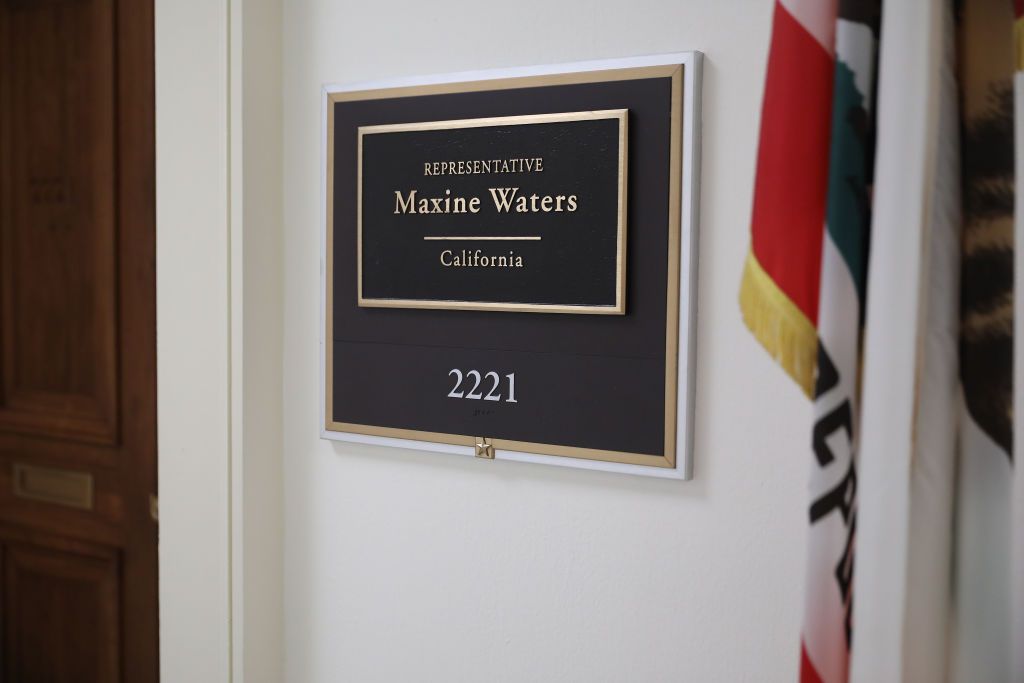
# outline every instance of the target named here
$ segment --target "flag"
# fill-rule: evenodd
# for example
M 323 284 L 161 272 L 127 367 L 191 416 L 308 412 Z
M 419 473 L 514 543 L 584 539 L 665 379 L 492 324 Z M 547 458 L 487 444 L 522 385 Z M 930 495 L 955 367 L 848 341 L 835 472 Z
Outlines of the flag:
M 1014 111 L 1013 80 L 1017 55 L 1014 45 L 1014 9 L 1009 0 L 973 0 L 960 8 L 960 80 L 963 109 L 963 260 L 961 270 L 961 320 L 960 373 L 962 396 L 954 593 L 956 646 L 953 651 L 952 681 L 1010 681 L 1014 646 L 1012 635 L 1013 414 L 1014 190 Z
M 815 401 L 805 605 L 800 678 L 810 683 L 897 681 L 1024 681 L 1024 472 L 1013 466 L 1014 189 L 1023 186 L 1021 152 L 1014 153 L 1014 126 L 1024 132 L 1024 0 L 974 0 L 962 3 L 910 0 L 887 4 L 882 19 L 874 195 L 871 188 L 871 107 L 878 27 L 877 2 L 777 2 L 761 132 L 750 250 L 739 297 L 745 321 L 764 346 Z M 822 73 L 822 54 L 831 58 L 832 75 Z M 1017 234 L 1024 234 L 1024 217 L 1016 213 Z M 837 18 L 831 35 L 824 27 L 829 15 Z
M 911 0 L 886 5 L 881 55 L 875 207 L 866 328 L 856 574 L 853 582 L 858 608 L 851 666 L 852 682 L 898 681 L 1005 682 L 1024 679 L 1011 671 L 1019 640 L 1013 641 L 1013 474 L 1012 451 L 1014 154 L 1012 76 L 1014 68 L 1013 5 L 1010 0 L 974 0 L 958 4 L 958 41 L 953 41 L 952 3 Z
M 1013 649 L 1012 680 L 1024 683 L 1024 648 L 1018 645 L 1024 642 L 1024 467 L 1018 466 L 1024 459 L 1020 438 L 1014 448 L 1013 535 L 1011 542 L 1014 551 L 1012 575 L 1014 611 L 1011 642 L 1019 644 Z M 1015 157 L 1015 197 L 1024 197 L 1024 0 L 1016 0 L 1015 9 L 1014 35 L 1016 62 L 1014 111 Z M 1016 361 L 1014 365 L 1014 401 L 1017 406 L 1024 405 L 1024 364 L 1019 359 L 1024 358 L 1024 316 L 1014 316 L 1014 350 Z M 1015 243 L 1024 243 L 1024 209 L 1015 200 Z M 1020 299 L 1016 298 L 1017 284 L 1024 282 L 1024 257 L 1015 253 L 1015 307 Z
M 861 428 L 859 441 L 854 633 L 850 670 L 851 682 L 945 681 L 956 424 L 959 233 L 959 173 L 955 54 L 951 2 L 903 0 L 884 4 L 880 48 L 876 155 L 867 314 L 865 322 Z
M 800 653 L 800 679 L 806 683 L 844 683 L 847 679 L 851 635 L 853 554 L 856 513 L 856 418 L 870 218 L 870 179 L 873 161 L 872 106 L 877 56 L 880 0 L 845 0 L 841 3 L 799 0 L 776 3 L 765 90 L 752 222 L 752 243 L 741 285 L 740 307 L 748 327 L 808 395 L 814 398 L 805 604 Z
M 1014 38 L 1014 48 L 1016 71 L 1017 73 L 1024 72 L 1024 0 L 1014 0 L 1014 22 L 1013 26 Z
M 852 632 L 854 541 L 856 522 L 856 479 L 857 412 L 861 351 L 861 329 L 865 302 L 868 252 L 871 218 L 870 184 L 873 169 L 874 143 L 872 115 L 881 0 L 846 0 L 841 3 L 837 22 L 825 229 L 821 258 L 817 332 L 818 340 L 813 429 L 805 603 L 802 632 L 801 681 L 805 683 L 844 683 L 847 679 Z
M 812 393 L 817 350 L 816 331 L 821 254 L 827 189 L 837 0 L 777 0 L 775 7 L 762 113 L 751 227 L 751 248 L 745 264 L 740 291 L 741 313 L 752 333 L 810 397 Z

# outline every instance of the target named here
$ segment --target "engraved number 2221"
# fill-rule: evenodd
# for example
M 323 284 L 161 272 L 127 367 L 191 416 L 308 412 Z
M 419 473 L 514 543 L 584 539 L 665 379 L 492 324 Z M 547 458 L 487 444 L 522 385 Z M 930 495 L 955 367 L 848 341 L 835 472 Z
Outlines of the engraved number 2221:
M 448 394 L 451 398 L 492 401 L 502 401 L 502 395 L 500 391 L 501 379 L 497 372 L 491 371 L 482 376 L 477 370 L 470 370 L 463 375 L 462 371 L 453 368 L 448 374 L 455 377 L 455 384 Z M 517 403 L 515 396 L 515 372 L 505 375 L 508 387 L 508 393 L 505 403 Z M 490 388 L 485 395 L 483 390 L 489 384 Z M 466 386 L 462 386 L 465 379 Z M 472 381 L 472 388 L 468 386 Z

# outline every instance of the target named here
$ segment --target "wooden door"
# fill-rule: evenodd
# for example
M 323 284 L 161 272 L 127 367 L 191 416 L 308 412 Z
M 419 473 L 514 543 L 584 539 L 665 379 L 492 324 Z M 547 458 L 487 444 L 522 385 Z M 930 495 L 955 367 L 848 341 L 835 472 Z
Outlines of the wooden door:
M 0 0 L 0 578 L 0 675 L 6 683 L 148 682 L 157 680 L 156 485 L 154 107 L 152 0 Z

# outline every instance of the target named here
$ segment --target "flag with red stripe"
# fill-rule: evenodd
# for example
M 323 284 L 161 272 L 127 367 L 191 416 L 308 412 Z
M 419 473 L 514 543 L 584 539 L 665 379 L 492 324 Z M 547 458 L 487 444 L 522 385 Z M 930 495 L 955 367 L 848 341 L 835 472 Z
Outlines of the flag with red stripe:
M 740 301 L 744 321 L 759 341 L 810 397 L 812 393 L 817 348 L 815 328 L 818 310 L 818 293 L 827 183 L 834 61 L 834 39 L 837 1 L 781 0 L 776 2 L 763 105 L 753 205 L 751 246 L 741 282 Z
M 782 0 L 776 4 L 763 108 L 752 223 L 752 242 L 741 286 L 741 307 L 746 323 L 762 343 L 814 401 L 805 604 L 800 657 L 800 680 L 805 683 L 843 683 L 847 680 L 851 635 L 853 553 L 856 512 L 856 423 L 870 215 L 869 186 L 873 161 L 872 106 L 880 13 L 880 0 L 844 0 L 840 3 Z

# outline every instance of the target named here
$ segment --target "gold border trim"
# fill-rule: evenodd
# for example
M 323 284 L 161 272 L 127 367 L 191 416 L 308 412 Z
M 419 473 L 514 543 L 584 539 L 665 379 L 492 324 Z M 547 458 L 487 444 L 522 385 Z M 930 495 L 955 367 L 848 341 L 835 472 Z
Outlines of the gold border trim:
M 674 469 L 676 465 L 676 446 L 678 387 L 678 349 L 682 152 L 683 64 L 653 66 L 427 85 L 327 93 L 326 243 L 325 378 L 325 430 L 472 447 L 476 444 L 476 436 L 451 434 L 338 422 L 333 420 L 333 218 L 334 104 L 338 102 L 456 93 L 653 78 L 671 78 L 671 105 L 668 254 L 666 332 L 665 397 L 665 455 L 661 456 L 499 439 L 490 440 L 495 448 L 526 453 Z M 361 241 L 357 235 L 357 248 L 361 254 Z
M 628 109 L 604 110 L 476 118 L 365 126 L 358 127 L 357 174 L 357 302 L 359 307 L 458 310 L 581 314 L 625 315 L 625 248 L 627 236 L 626 216 L 628 120 Z M 618 119 L 618 190 L 616 240 L 615 305 L 547 304 L 469 300 L 370 298 L 363 295 L 363 136 L 393 133 L 521 125 L 539 125 L 569 121 L 611 120 Z

